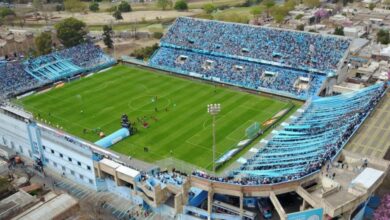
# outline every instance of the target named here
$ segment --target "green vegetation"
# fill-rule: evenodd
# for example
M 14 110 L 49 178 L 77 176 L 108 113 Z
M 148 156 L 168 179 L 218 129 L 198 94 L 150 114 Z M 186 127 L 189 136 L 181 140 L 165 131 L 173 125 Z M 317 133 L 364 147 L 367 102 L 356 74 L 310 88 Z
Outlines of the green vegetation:
M 299 24 L 298 26 L 297 24 L 296 30 L 303 31 L 304 31 L 304 29 L 305 25 L 303 24 Z
M 43 4 L 41 0 L 33 0 L 32 4 L 35 12 L 37 12 L 41 10 L 42 10 L 43 6 Z
M 233 22 L 243 23 L 247 24 L 252 16 L 256 16 L 253 13 L 252 9 L 257 7 L 261 9 L 263 8 L 260 6 L 255 6 L 251 7 L 243 7 L 227 9 L 222 11 L 220 11 L 210 14 L 202 14 L 211 16 L 210 18 L 204 17 L 202 18 L 209 19 L 214 19 L 222 21 Z M 256 15 L 257 16 L 260 14 Z
M 271 8 L 272 10 L 271 15 L 272 13 L 272 16 L 276 22 L 281 23 L 283 20 L 284 22 L 285 17 L 288 15 L 289 11 L 293 10 L 295 8 L 296 2 L 293 0 L 289 0 L 282 5 L 276 5 Z
M 371 11 L 372 10 L 377 6 L 373 3 L 370 3 L 368 7 Z
M 112 34 L 113 36 L 113 31 L 111 26 L 106 25 L 104 26 L 103 27 L 103 41 L 106 46 L 110 49 L 112 49 L 114 45 L 113 46 Z
M 248 23 L 251 17 L 256 18 L 260 17 L 264 12 L 268 16 L 272 16 L 276 22 L 282 22 L 288 14 L 288 12 L 294 9 L 296 4 L 295 0 L 289 0 L 282 4 L 277 4 L 272 0 L 265 0 L 261 4 L 249 7 L 242 7 L 232 8 L 216 12 L 209 14 L 203 14 L 197 17 L 208 19 L 214 19 L 223 21 L 243 23 Z M 205 10 L 206 13 L 211 13 L 209 12 L 213 10 Z
M 296 15 L 295 19 L 298 20 L 299 20 L 305 15 L 303 14 L 299 14 L 297 15 Z
M 245 93 L 228 88 L 213 86 L 202 82 L 185 79 L 133 67 L 117 66 L 105 72 L 67 84 L 61 88 L 54 89 L 48 92 L 30 96 L 20 100 L 26 109 L 33 112 L 35 116 L 40 115 L 40 120 L 45 120 L 54 126 L 58 125 L 66 131 L 93 142 L 100 140 L 94 129 L 101 129 L 105 134 L 109 134 L 120 128 L 120 116 L 125 113 L 129 116 L 130 121 L 135 122 L 138 133 L 114 145 L 111 149 L 120 153 L 151 162 L 167 158 L 171 156 L 204 168 L 211 169 L 212 153 L 211 116 L 207 113 L 206 106 L 211 103 L 220 103 L 222 107 L 221 113 L 217 117 L 217 156 L 219 157 L 237 145 L 239 141 L 245 139 L 245 130 L 255 122 L 263 123 L 282 110 L 287 108 L 292 104 L 267 97 Z M 150 127 L 144 128 L 136 119 L 145 117 Z M 148 148 L 150 152 L 144 152 L 144 147 Z M 84 129 L 88 130 L 85 134 Z M 156 96 L 156 100 L 152 101 Z
M 206 3 L 208 4 L 204 4 L 202 7 L 202 8 L 206 14 L 211 14 L 213 12 L 217 9 L 215 5 L 211 3 Z
M 15 191 L 15 190 L 10 183 L 6 178 L 7 177 L 0 176 L 0 200 L 1 200 L 7 197 Z
M 150 58 L 150 57 L 154 52 L 154 51 L 158 49 L 158 44 L 154 44 L 153 46 L 147 46 L 143 48 L 137 49 L 136 50 L 132 52 L 131 56 L 132 56 L 138 59 L 146 60 Z
M 57 32 L 57 36 L 58 38 L 65 47 L 72 47 L 84 42 L 87 34 L 86 25 L 85 23 L 72 17 L 63 20 L 56 24 L 55 28 Z
M 175 2 L 174 9 L 178 11 L 184 11 L 188 10 L 188 5 L 186 0 L 179 0 Z
M 320 6 L 321 5 L 320 0 L 303 0 L 304 5 L 305 5 L 310 8 L 315 8 Z
M 254 18 L 256 18 L 263 13 L 264 9 L 264 7 L 259 6 L 255 6 L 250 9 L 250 13 L 252 14 Z
M 15 12 L 9 8 L 5 7 L 0 7 L 0 18 L 5 18 L 7 16 L 15 16 Z
M 163 33 L 161 32 L 153 32 L 153 37 L 156 39 L 160 39 L 163 35 Z
M 66 10 L 65 9 L 65 6 L 62 4 L 56 4 L 55 9 L 57 12 L 62 11 Z
M 160 9 L 165 10 L 169 8 L 172 8 L 173 3 L 172 0 L 157 0 L 157 4 L 156 2 L 158 8 L 162 8 Z
M 270 15 L 271 8 L 275 5 L 275 1 L 273 0 L 267 0 L 263 2 L 263 3 L 266 8 L 267 13 L 267 17 L 271 16 Z
M 97 2 L 91 2 L 89 6 L 89 10 L 93 12 L 95 12 L 99 11 L 99 3 Z
M 221 21 L 232 22 L 238 23 L 242 23 L 246 24 L 248 23 L 250 19 L 249 15 L 240 14 L 240 13 L 232 11 L 230 11 L 230 12 L 226 10 L 222 12 L 214 15 L 214 18 Z
M 245 5 L 246 0 L 213 0 L 212 2 L 214 6 L 219 8 L 234 7 L 239 7 L 243 6 L 244 3 Z M 189 8 L 192 9 L 203 9 L 204 4 L 211 2 L 209 1 L 192 1 L 194 2 L 189 2 Z
M 113 17 L 117 20 L 122 20 L 123 18 L 123 17 L 120 10 L 116 10 L 113 14 Z
M 382 29 L 378 31 L 377 36 L 377 41 L 381 43 L 381 44 L 385 44 L 385 45 L 390 43 L 390 41 L 389 30 L 386 30 Z
M 125 1 L 122 1 L 118 6 L 118 10 L 121 12 L 131 12 L 132 10 L 132 9 L 129 3 Z
M 86 9 L 86 5 L 82 2 L 79 0 L 64 0 L 64 6 L 65 10 L 66 10 L 70 12 L 78 12 L 85 11 Z
M 35 38 L 35 44 L 37 49 L 38 55 L 44 55 L 50 53 L 52 50 L 52 37 L 50 32 L 42 32 L 40 35 Z
M 339 27 L 336 27 L 333 34 L 336 35 L 344 36 L 344 28 L 341 26 L 337 26 Z

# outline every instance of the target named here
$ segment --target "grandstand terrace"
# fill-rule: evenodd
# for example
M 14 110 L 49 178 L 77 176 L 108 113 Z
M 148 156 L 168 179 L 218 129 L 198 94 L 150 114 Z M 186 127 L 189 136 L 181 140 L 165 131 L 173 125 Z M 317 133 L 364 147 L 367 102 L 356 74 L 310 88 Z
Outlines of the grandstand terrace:
M 38 86 L 39 82 L 35 80 L 32 76 L 26 73 L 23 68 L 23 65 L 17 62 L 9 62 L 0 64 L 0 99 L 10 94 L 14 94 L 25 91 Z
M 18 61 L 6 62 L 0 64 L 0 98 L 3 98 L 13 94 L 18 94 L 43 85 L 49 83 L 55 82 L 55 81 L 76 75 L 76 74 L 99 70 L 114 65 L 116 60 L 105 54 L 100 48 L 88 43 L 59 51 L 56 51 L 47 55 L 41 56 L 21 62 Z
M 229 84 L 254 90 L 259 90 L 271 93 L 275 93 L 284 96 L 305 100 L 307 97 L 317 95 L 326 78 L 325 76 L 311 74 L 293 69 L 274 66 L 252 62 L 219 57 L 211 55 L 199 54 L 192 52 L 162 47 L 152 59 L 151 64 L 167 71 L 179 72 L 185 74 L 210 80 Z M 300 78 L 306 78 L 310 86 L 306 89 L 298 86 Z M 181 56 L 186 56 L 187 60 L 184 65 L 176 60 Z M 206 62 L 211 63 L 209 69 L 204 66 Z M 237 70 L 231 70 L 236 66 Z
M 326 77 L 335 76 L 348 52 L 350 42 L 347 38 L 314 34 L 310 33 L 279 29 L 258 27 L 249 25 L 238 24 L 181 17 L 176 20 L 167 33 L 161 40 L 160 44 L 161 48 L 154 54 L 149 63 L 150 66 L 195 77 L 211 80 L 298 99 L 305 100 L 312 96 L 318 95 Z
M 245 160 L 241 167 L 233 171 L 229 177 L 213 177 L 201 172 L 194 172 L 193 175 L 203 178 L 209 179 L 213 181 L 244 185 L 266 185 L 292 181 L 300 179 L 319 171 L 326 163 L 334 159 L 368 116 L 385 93 L 386 86 L 382 83 L 354 92 L 337 96 L 322 98 L 311 100 L 305 108 L 300 110 L 302 112 L 301 116 L 294 118 L 293 122 L 285 126 L 283 130 L 277 131 L 273 137 L 250 158 Z

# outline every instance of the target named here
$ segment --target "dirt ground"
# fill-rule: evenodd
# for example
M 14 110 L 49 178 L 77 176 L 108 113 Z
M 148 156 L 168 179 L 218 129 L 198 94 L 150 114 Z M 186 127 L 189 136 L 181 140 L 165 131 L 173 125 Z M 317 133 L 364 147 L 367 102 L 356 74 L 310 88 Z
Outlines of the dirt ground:
M 140 40 L 130 39 L 123 40 L 114 39 L 115 49 L 115 53 L 114 55 L 114 50 L 107 50 L 107 49 L 103 42 L 99 42 L 98 45 L 102 48 L 108 53 L 112 56 L 115 56 L 115 58 L 119 58 L 122 56 L 127 55 L 127 56 L 136 49 L 143 48 L 141 47 L 151 46 L 154 44 L 159 42 L 159 40 L 150 38 L 152 39 L 138 39 Z
M 122 13 L 123 20 L 115 20 L 113 16 L 109 13 L 105 12 L 97 13 L 79 13 L 59 12 L 55 12 L 51 13 L 51 22 L 56 22 L 66 18 L 73 17 L 84 21 L 88 25 L 103 25 L 112 23 L 116 24 L 127 23 L 139 22 L 144 21 L 151 21 L 159 19 L 166 19 L 175 18 L 181 16 L 191 16 L 199 13 L 202 11 L 199 9 L 193 9 L 195 10 L 190 10 L 186 12 L 170 11 L 137 11 L 125 13 Z M 45 20 L 41 20 L 37 23 L 45 23 Z M 36 24 L 37 20 L 32 22 Z

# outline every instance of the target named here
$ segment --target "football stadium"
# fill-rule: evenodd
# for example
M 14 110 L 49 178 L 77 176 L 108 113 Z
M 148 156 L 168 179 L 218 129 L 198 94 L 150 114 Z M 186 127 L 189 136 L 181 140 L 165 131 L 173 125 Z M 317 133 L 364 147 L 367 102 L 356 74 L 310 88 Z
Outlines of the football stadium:
M 131 137 L 114 145 L 111 149 L 126 155 L 150 162 L 164 159 L 172 156 L 203 168 L 211 169 L 212 153 L 211 117 L 207 114 L 206 107 L 208 103 L 220 103 L 224 109 L 217 119 L 218 127 L 217 132 L 218 157 L 235 147 L 240 141 L 251 138 L 254 134 L 246 134 L 246 130 L 256 123 L 265 125 L 261 129 L 267 128 L 266 122 L 271 119 L 279 113 L 286 113 L 295 105 L 290 102 L 233 90 L 229 88 L 218 87 L 197 81 L 193 81 L 134 67 L 117 66 L 109 70 L 68 84 L 62 87 L 27 97 L 21 100 L 24 107 L 36 116 L 47 123 L 92 142 L 98 141 L 100 132 L 110 134 L 121 128 L 120 120 L 123 113 L 129 116 L 129 121 L 133 124 L 134 132 Z
M 116 60 L 90 42 L 20 62 L 0 62 L 0 102 L 0 145 L 31 161 L 35 170 L 41 173 L 54 173 L 98 192 L 110 192 L 127 199 L 151 212 L 165 213 L 171 219 L 350 219 L 363 213 L 373 193 L 382 182 L 389 167 L 388 161 L 349 151 L 344 148 L 364 123 L 385 108 L 388 97 L 388 82 L 378 82 L 353 91 L 335 94 L 333 87 L 347 65 L 351 42 L 350 38 L 282 29 L 182 17 L 176 19 L 161 39 L 158 48 L 147 62 L 127 57 Z M 126 213 L 111 207 L 112 213 L 119 219 L 125 219 Z

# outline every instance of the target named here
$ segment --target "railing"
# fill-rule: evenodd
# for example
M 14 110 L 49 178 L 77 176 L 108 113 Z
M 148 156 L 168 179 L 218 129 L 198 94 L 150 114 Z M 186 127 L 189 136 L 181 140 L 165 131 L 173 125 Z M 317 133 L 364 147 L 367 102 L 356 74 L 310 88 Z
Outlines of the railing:
M 171 170 L 174 168 L 177 170 L 178 170 L 185 173 L 190 174 L 195 170 L 201 170 L 205 172 L 209 172 L 207 169 L 203 168 L 197 166 L 178 159 L 172 157 L 168 157 L 170 158 L 163 159 L 155 162 L 155 164 L 159 166 L 161 168 Z
M 304 101 L 308 98 L 307 97 L 303 98 L 303 97 L 296 96 L 290 93 L 286 92 L 269 89 L 262 87 L 261 87 L 257 89 L 250 87 L 244 86 L 240 84 L 236 84 L 228 82 L 222 81 L 221 81 L 217 83 L 221 83 L 238 87 L 251 90 L 263 92 L 273 94 L 280 96 L 286 97 L 298 100 Z M 195 77 L 193 73 L 191 76 L 191 72 L 186 71 L 174 68 L 166 67 L 164 66 L 154 65 L 148 64 L 153 68 L 155 68 L 161 70 L 180 74 L 193 77 L 212 82 L 218 82 L 204 77 Z

